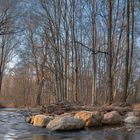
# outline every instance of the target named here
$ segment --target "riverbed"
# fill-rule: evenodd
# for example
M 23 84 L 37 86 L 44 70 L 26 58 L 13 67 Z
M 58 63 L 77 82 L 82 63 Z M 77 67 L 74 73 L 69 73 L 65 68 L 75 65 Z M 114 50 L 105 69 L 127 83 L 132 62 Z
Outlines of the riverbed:
M 25 122 L 25 117 L 21 114 L 17 112 L 17 109 L 0 109 L 0 140 L 139 140 L 140 138 L 140 128 L 133 126 L 128 126 L 124 127 L 124 126 L 107 127 L 99 128 L 95 128 L 84 130 L 77 131 L 61 132 L 51 132 L 44 128 L 39 128 L 32 126 L 32 125 Z

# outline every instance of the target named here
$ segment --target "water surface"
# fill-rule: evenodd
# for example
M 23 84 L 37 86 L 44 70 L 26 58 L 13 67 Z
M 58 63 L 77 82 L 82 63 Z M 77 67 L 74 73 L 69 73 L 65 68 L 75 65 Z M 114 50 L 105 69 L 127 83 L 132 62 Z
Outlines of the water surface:
M 120 127 L 111 127 L 97 128 L 87 129 L 89 130 L 74 131 L 59 133 L 61 132 L 51 132 L 46 129 L 34 127 L 30 124 L 25 123 L 25 119 L 23 115 L 19 113 L 16 112 L 16 109 L 0 109 L 0 140 L 140 140 L 140 129 L 133 127 L 122 128 Z

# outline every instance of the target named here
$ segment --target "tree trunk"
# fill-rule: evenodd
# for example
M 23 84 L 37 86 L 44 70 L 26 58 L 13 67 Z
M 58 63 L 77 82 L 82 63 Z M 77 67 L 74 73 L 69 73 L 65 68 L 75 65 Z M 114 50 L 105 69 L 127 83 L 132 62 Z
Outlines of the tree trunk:
M 113 99 L 113 95 L 112 91 L 113 93 L 112 88 L 112 0 L 108 0 L 108 53 L 109 51 L 108 60 L 108 93 L 107 97 L 108 95 L 107 99 L 107 103 L 110 104 L 111 104 Z
M 133 55 L 134 41 L 134 19 L 135 21 L 134 16 L 134 0 L 131 0 L 131 7 L 132 15 L 132 19 L 131 32 L 131 48 L 130 59 L 129 72 L 129 81 L 132 77 L 132 69 L 133 59 Z
M 124 83 L 123 96 L 122 101 L 125 102 L 126 102 L 127 97 L 128 93 L 128 89 L 129 77 L 129 14 L 130 16 L 129 11 L 130 13 L 129 8 L 129 0 L 127 0 L 127 14 L 126 29 L 126 50 L 125 65 L 125 72 L 124 77 L 125 75 L 124 79 Z
M 41 105 L 41 96 L 44 83 L 43 79 L 39 84 L 38 87 L 39 85 L 38 90 L 38 92 L 36 100 L 36 105 Z
M 97 99 L 96 84 L 96 54 L 94 53 L 92 55 L 93 60 L 92 61 L 93 72 L 92 77 L 93 75 L 92 80 L 92 105 L 96 105 L 97 103 Z M 96 35 L 96 5 L 95 7 L 96 2 L 94 0 L 92 3 L 92 16 L 95 16 L 93 17 L 92 18 L 92 46 L 93 52 L 97 51 L 96 50 L 96 38 L 97 40 Z
M 2 72 L 0 72 L 0 96 L 1 94 L 2 86 L 2 82 L 3 76 Z

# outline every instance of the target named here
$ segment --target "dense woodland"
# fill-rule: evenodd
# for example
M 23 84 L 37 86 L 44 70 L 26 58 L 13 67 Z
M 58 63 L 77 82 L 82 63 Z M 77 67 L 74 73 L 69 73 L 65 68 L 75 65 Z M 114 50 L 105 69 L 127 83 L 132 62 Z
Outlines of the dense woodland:
M 0 0 L 0 93 L 1 103 L 6 103 L 7 105 L 22 106 L 48 105 L 52 103 L 61 102 L 65 102 L 76 103 L 86 105 L 93 105 L 110 104 L 116 102 L 124 102 L 133 103 L 139 101 L 140 73 L 140 35 L 140 0 L 21 0 Z

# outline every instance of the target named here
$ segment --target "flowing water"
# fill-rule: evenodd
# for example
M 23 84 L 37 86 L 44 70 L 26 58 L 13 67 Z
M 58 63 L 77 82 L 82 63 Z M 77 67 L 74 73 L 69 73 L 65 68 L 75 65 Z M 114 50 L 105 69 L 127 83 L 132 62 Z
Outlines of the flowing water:
M 38 128 L 26 123 L 25 120 L 24 116 L 21 114 L 17 113 L 16 109 L 0 109 L 0 140 L 140 140 L 140 129 L 132 128 L 130 129 L 131 133 L 130 131 L 129 133 L 129 128 L 126 132 L 125 129 L 120 129 L 120 127 L 115 127 L 109 128 L 105 127 L 101 129 L 102 128 L 97 128 L 86 130 L 77 131 L 63 132 L 51 132 L 47 130 L 44 128 Z M 134 129 L 135 129 L 135 131 L 131 130 Z

